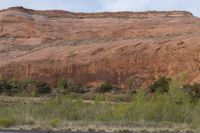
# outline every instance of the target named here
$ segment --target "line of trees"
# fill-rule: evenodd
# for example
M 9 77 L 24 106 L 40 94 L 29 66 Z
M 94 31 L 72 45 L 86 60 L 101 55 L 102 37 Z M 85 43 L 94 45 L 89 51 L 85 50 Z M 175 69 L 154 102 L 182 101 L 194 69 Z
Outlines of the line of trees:
M 7 80 L 0 77 L 0 94 L 10 95 L 11 96 L 17 94 L 22 94 L 34 96 L 49 94 L 53 91 L 52 87 L 48 84 L 44 82 L 39 81 L 30 79 L 24 80 Z M 168 93 L 170 86 L 171 78 L 161 77 L 160 78 L 153 82 L 146 90 L 147 93 L 159 93 L 161 94 Z M 71 84 L 67 79 L 63 78 L 59 80 L 55 89 L 60 90 L 65 94 L 71 92 L 77 93 L 81 93 L 81 94 L 89 92 L 89 88 L 87 88 L 76 85 Z M 200 84 L 198 83 L 194 83 L 192 84 L 186 84 L 182 86 L 182 89 L 193 98 L 198 99 L 200 98 Z M 141 80 L 138 78 L 132 78 L 132 77 L 128 79 L 126 83 L 128 87 L 128 94 L 132 96 L 135 93 L 137 93 L 137 88 L 138 90 L 141 85 Z M 100 86 L 96 88 L 95 92 L 99 93 L 103 93 L 110 92 L 118 87 L 114 87 L 110 82 L 105 82 L 100 85 Z

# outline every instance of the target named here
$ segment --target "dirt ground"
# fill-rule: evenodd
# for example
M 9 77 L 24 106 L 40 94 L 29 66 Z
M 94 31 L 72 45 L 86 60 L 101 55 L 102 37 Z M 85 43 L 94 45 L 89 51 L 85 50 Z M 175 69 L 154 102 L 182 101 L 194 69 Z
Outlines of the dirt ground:
M 180 131 L 176 130 L 172 131 L 168 130 L 162 130 L 158 131 L 160 130 L 156 131 L 148 130 L 142 129 L 144 130 L 133 131 L 125 130 L 121 131 L 113 132 L 100 131 L 90 130 L 86 132 L 87 131 L 73 131 L 69 130 L 63 131 L 53 131 L 49 130 L 45 131 L 35 130 L 28 130 L 30 131 L 26 130 L 4 130 L 0 131 L 0 133 L 195 133 L 192 131 Z

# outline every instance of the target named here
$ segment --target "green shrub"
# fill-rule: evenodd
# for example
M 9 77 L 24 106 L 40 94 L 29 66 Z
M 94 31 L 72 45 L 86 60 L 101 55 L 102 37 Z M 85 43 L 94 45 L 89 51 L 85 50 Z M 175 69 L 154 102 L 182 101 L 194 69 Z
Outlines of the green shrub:
M 12 96 L 18 92 L 20 91 L 18 90 L 22 87 L 18 87 L 19 85 L 18 86 L 18 81 L 17 80 L 13 80 L 9 81 L 2 78 L 0 80 L 0 93 L 3 93 L 7 95 Z
M 194 84 L 189 85 L 191 84 L 187 84 L 183 86 L 183 89 L 194 98 L 200 98 L 200 84 L 198 83 L 192 83 Z
M 96 95 L 94 100 L 96 104 L 97 103 L 100 101 L 105 101 L 106 100 L 106 96 L 103 94 L 98 94 L 100 95 Z
M 7 81 L 8 80 L 6 80 L 2 78 L 0 78 L 0 93 L 4 93 L 8 92 L 11 88 L 11 87 Z
M 123 130 L 119 130 L 118 133 L 132 133 L 132 131 L 127 129 L 121 129 Z M 145 132 L 145 131 L 144 130 L 144 132 Z M 147 132 L 147 131 L 146 130 L 146 132 Z
M 62 79 L 58 81 L 58 86 L 57 84 L 58 88 L 63 89 L 68 89 L 69 88 L 69 84 L 67 80 L 66 79 Z
M 39 94 L 47 94 L 51 92 L 51 88 L 50 88 L 49 84 L 42 82 L 38 82 L 36 86 L 36 93 Z
M 165 77 L 160 77 L 159 79 L 155 81 L 152 85 L 149 86 L 148 90 L 152 93 L 156 92 L 160 93 L 164 93 L 168 92 L 170 87 L 169 84 L 170 79 L 169 79 Z
M 97 131 L 95 129 L 91 128 L 89 128 L 88 131 L 90 133 L 95 133 Z
M 72 87 L 71 87 L 70 91 L 73 92 L 82 94 L 88 92 L 88 90 L 82 87 L 78 86 L 74 86 Z
M 188 94 L 189 94 L 190 98 L 190 101 L 192 105 L 196 105 L 199 101 L 200 97 L 200 84 L 198 83 L 194 83 L 192 84 L 185 84 L 182 89 Z
M 97 88 L 96 92 L 104 93 L 109 91 L 113 89 L 113 87 L 111 83 L 110 82 L 106 82 L 102 84 L 101 83 L 100 87 Z
M 61 122 L 61 120 L 59 119 L 53 119 L 49 121 L 49 126 L 54 127 L 54 128 L 58 126 Z
M 0 127 L 5 127 L 6 128 L 10 127 L 14 125 L 14 122 L 10 120 L 4 119 L 0 119 Z
M 22 94 L 26 93 L 29 94 L 35 91 L 36 89 L 35 90 L 37 82 L 33 80 L 28 79 L 24 80 L 14 80 L 16 79 L 8 80 L 10 81 L 0 78 L 0 94 L 3 93 L 7 95 L 12 96 L 18 94 Z
M 10 86 L 10 88 L 11 89 L 7 90 L 7 94 L 10 95 L 14 95 L 21 92 L 22 91 L 26 88 L 26 86 L 24 82 L 22 81 L 24 80 L 11 80 L 8 82 Z
M 36 94 L 46 94 L 51 92 L 51 90 L 50 86 L 46 83 L 42 82 L 39 82 L 35 80 L 29 80 L 31 79 L 23 80 L 14 80 L 16 79 L 9 80 L 9 81 L 2 78 L 0 78 L 0 94 L 2 94 L 2 93 L 10 96 L 17 95 L 15 94 L 21 95 L 26 94 L 24 95 L 29 95 L 29 96 L 33 94 L 34 92 L 34 96 Z

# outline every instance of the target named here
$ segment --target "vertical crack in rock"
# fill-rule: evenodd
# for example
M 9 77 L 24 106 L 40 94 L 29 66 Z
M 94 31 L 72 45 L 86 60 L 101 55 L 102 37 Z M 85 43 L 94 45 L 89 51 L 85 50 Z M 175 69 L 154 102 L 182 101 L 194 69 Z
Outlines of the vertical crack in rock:
M 200 52 L 198 58 L 198 62 L 199 72 L 200 70 Z
M 3 30 L 3 26 L 2 25 L 0 31 L 2 34 Z

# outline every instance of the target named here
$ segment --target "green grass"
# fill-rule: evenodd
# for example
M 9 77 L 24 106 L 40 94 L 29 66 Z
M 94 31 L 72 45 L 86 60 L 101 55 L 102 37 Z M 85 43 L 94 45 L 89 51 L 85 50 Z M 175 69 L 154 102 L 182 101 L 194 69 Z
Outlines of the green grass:
M 14 125 L 14 121 L 6 119 L 0 119 L 0 127 L 5 127 L 6 128 L 10 127 Z
M 144 92 L 139 92 L 132 102 L 128 103 L 120 103 L 102 102 L 97 100 L 93 103 L 86 103 L 81 99 L 73 100 L 69 97 L 65 97 L 52 98 L 44 102 L 39 103 L 29 102 L 25 104 L 23 102 L 15 103 L 11 105 L 1 106 L 0 111 L 0 117 L 2 120 L 0 123 L 1 126 L 8 127 L 14 125 L 43 125 L 52 127 L 56 127 L 63 124 L 61 122 L 72 121 L 100 122 L 113 123 L 124 123 L 128 124 L 141 123 L 143 122 L 148 123 L 154 123 L 154 127 L 159 127 L 159 123 L 171 123 L 171 125 L 176 124 L 185 124 L 189 127 L 193 128 L 199 127 L 200 117 L 199 119 L 200 111 L 200 104 L 198 104 L 194 107 L 190 107 L 189 101 L 182 99 L 185 102 L 181 104 L 177 103 L 176 98 L 166 95 L 161 96 L 159 95 L 152 98 L 147 98 Z
M 161 123 L 164 123 L 165 126 L 182 125 L 186 125 L 187 128 L 195 129 L 199 130 L 200 124 L 200 104 L 197 100 L 194 105 L 191 101 L 190 96 L 181 89 L 181 84 L 177 82 L 173 81 L 170 84 L 170 88 L 168 93 L 164 93 L 162 94 L 158 93 L 153 95 L 149 94 L 142 90 L 132 97 L 131 102 L 112 102 L 102 96 L 97 96 L 94 101 L 90 103 L 86 102 L 80 97 L 76 98 L 75 100 L 71 97 L 68 96 L 52 97 L 48 99 L 44 99 L 39 102 L 35 100 L 24 102 L 23 98 L 19 99 L 17 103 L 13 101 L 6 104 L 4 102 L 0 102 L 0 126 L 5 127 L 25 125 L 29 126 L 32 125 L 40 125 L 41 127 L 54 128 L 62 126 L 69 121 L 73 121 L 76 122 L 81 121 L 85 123 L 89 122 L 96 123 L 100 122 L 103 123 L 122 123 L 126 125 L 131 125 L 137 123 L 141 125 L 149 125 L 153 127 L 160 127 Z M 105 100 L 102 103 L 102 99 Z
M 58 126 L 60 126 L 58 125 L 62 122 L 61 121 L 60 119 L 53 119 L 49 121 L 49 126 L 54 127 L 54 128 Z

